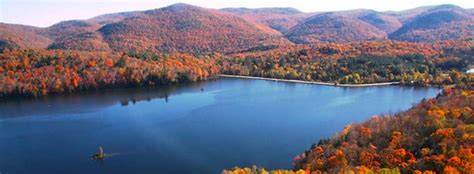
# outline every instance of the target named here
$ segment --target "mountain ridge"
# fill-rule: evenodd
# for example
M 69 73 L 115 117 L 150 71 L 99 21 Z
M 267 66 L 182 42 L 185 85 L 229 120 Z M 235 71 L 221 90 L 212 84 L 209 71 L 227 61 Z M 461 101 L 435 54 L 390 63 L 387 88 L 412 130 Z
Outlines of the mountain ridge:
M 346 42 L 389 39 L 394 40 L 416 42 L 430 42 L 440 40 L 472 39 L 474 34 L 474 9 L 465 9 L 458 6 L 446 4 L 434 6 L 426 6 L 400 11 L 389 11 L 383 12 L 367 9 L 360 9 L 330 12 L 324 12 L 306 13 L 293 8 L 235 8 L 211 9 L 180 3 L 165 7 L 142 11 L 134 11 L 106 14 L 83 20 L 70 20 L 60 22 L 45 28 L 23 25 L 0 23 L 0 49 L 7 48 L 28 48 L 103 51 L 153 50 L 158 51 L 199 52 L 203 53 L 218 52 L 236 52 L 244 50 L 250 50 L 256 47 L 295 43 Z M 117 37 L 116 31 L 125 35 Z

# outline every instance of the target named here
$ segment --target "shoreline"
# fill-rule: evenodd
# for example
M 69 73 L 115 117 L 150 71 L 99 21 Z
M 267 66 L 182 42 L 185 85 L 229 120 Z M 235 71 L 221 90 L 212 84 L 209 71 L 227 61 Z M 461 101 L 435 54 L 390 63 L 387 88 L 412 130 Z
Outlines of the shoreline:
M 258 77 L 250 76 L 230 75 L 220 74 L 219 77 L 232 78 L 251 79 L 258 80 L 262 80 L 280 82 L 298 83 L 305 84 L 309 84 L 327 86 L 346 87 L 367 87 L 382 86 L 399 85 L 402 83 L 398 82 L 388 82 L 380 83 L 360 84 L 339 84 L 324 82 L 305 81 L 301 80 L 296 80 L 282 79 L 272 78 Z

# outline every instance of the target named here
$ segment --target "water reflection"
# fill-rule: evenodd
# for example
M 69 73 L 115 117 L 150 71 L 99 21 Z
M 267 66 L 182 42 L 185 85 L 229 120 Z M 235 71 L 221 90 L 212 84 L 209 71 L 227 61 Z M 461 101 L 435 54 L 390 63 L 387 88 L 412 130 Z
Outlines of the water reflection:
M 431 88 L 417 88 L 394 86 L 363 88 L 346 88 L 254 80 L 230 79 L 220 79 L 215 81 L 161 88 L 118 89 L 32 99 L 17 99 L 0 102 L 0 143 L 0 168 L 0 172 L 20 174 L 39 173 L 113 173 L 117 174 L 140 173 L 187 173 L 200 174 L 219 173 L 222 169 L 243 166 L 259 165 L 268 168 L 290 168 L 292 158 L 307 149 L 321 138 L 331 137 L 349 123 L 365 121 L 375 114 L 394 112 L 408 108 L 425 97 L 435 96 L 438 90 Z M 106 151 L 121 153 L 120 155 L 108 159 L 102 164 L 89 160 L 90 154 L 96 151 L 98 146 L 103 146 Z
M 162 100 L 169 102 L 171 97 L 177 95 L 184 93 L 203 92 L 210 81 L 206 82 L 199 82 L 195 83 L 162 87 L 146 87 L 134 88 L 108 89 L 79 93 L 49 96 L 34 98 L 11 98 L 0 100 L 0 118 L 24 117 L 33 116 L 42 116 L 47 115 L 52 116 L 56 115 L 85 113 L 98 111 L 114 105 L 119 104 L 124 107 L 142 102 L 149 102 L 153 100 Z

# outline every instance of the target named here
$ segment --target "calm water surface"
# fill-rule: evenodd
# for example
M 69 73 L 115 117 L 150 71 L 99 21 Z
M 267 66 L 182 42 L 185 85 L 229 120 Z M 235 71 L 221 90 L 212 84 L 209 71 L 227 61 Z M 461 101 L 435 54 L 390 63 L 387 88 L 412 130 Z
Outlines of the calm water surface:
M 233 79 L 219 79 L 219 80 L 166 88 L 121 89 L 36 99 L 12 99 L 0 102 L 0 174 L 47 173 L 128 173 L 178 174 L 185 173 L 218 173 L 225 168 L 256 165 L 268 168 L 290 168 L 293 157 L 301 153 L 321 138 L 328 137 L 341 130 L 346 124 L 363 121 L 376 114 L 391 113 L 406 109 L 426 97 L 434 97 L 439 89 L 431 88 L 419 88 L 392 86 L 363 88 L 344 88 L 255 80 Z M 89 156 L 93 154 L 99 146 L 103 146 L 106 153 L 118 153 L 102 161 L 90 161 Z

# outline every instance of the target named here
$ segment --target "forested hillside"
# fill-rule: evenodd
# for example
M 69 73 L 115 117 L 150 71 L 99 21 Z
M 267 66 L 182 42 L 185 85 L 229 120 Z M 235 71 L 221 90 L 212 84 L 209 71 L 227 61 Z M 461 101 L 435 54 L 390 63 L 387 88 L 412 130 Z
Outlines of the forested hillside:
M 375 116 L 367 122 L 349 125 L 339 134 L 329 139 L 322 140 L 312 146 L 309 150 L 295 158 L 294 163 L 296 169 L 308 169 L 312 171 L 319 170 L 333 172 L 348 167 L 354 167 L 360 170 L 387 168 L 399 168 L 402 173 L 411 173 L 417 171 L 432 171 L 438 173 L 469 173 L 474 171 L 474 121 L 473 117 L 474 97 L 474 92 L 471 85 L 469 89 L 459 89 L 445 88 L 437 98 L 424 100 L 408 111 L 399 113 L 394 116 Z
M 349 44 L 324 44 L 283 46 L 261 51 L 257 50 L 248 52 L 229 54 L 181 54 L 177 53 L 169 54 L 159 52 L 139 51 L 119 52 L 115 53 L 96 51 L 98 52 L 50 50 L 12 50 L 6 49 L 0 56 L 0 78 L 4 83 L 0 84 L 0 93 L 4 96 L 16 96 L 20 95 L 33 96 L 46 95 L 50 93 L 61 93 L 118 86 L 143 85 L 158 85 L 189 81 L 204 80 L 219 74 L 238 75 L 264 77 L 348 84 L 361 84 L 387 82 L 400 82 L 404 85 L 427 86 L 439 86 L 455 84 L 466 87 L 472 77 L 464 73 L 473 62 L 474 45 L 472 41 L 442 42 L 427 44 L 387 41 L 375 41 Z M 95 49 L 100 48 L 99 44 Z
M 230 55 L 222 62 L 222 72 L 226 74 L 303 80 L 310 81 L 356 84 L 386 82 L 396 81 L 408 85 L 414 85 L 418 86 L 452 84 L 466 84 L 467 76 L 464 72 L 472 62 L 473 48 L 473 42 L 441 42 L 430 44 L 420 44 L 405 42 L 381 41 L 348 44 L 323 44 L 287 47 L 283 47 L 268 51 L 245 53 Z
M 100 52 L 56 51 L 32 50 L 18 50 L 8 51 L 0 54 L 0 78 L 2 82 L 0 85 L 0 97 L 15 96 L 37 96 L 61 93 L 67 93 L 113 87 L 141 86 L 148 85 L 164 85 L 182 83 L 208 79 L 214 77 L 218 74 L 219 69 L 211 58 L 207 57 L 203 57 L 197 58 L 193 56 L 184 54 L 163 55 L 161 54 L 150 54 L 149 58 L 133 54 L 124 54 Z
M 140 12 L 129 12 L 103 15 L 87 20 L 74 20 L 61 22 L 46 28 L 41 28 L 4 24 L 0 24 L 0 51 L 6 48 L 11 49 L 15 48 L 22 49 L 34 48 L 91 51 L 121 51 L 125 52 L 133 50 L 138 51 L 182 52 L 191 53 L 233 52 L 245 50 L 264 45 L 277 45 L 290 44 L 279 32 L 255 21 L 249 21 L 231 14 L 217 10 L 198 7 L 185 4 L 176 4 L 168 7 Z
M 17 48 L 34 48 L 38 49 L 41 48 L 45 48 L 54 41 L 53 40 L 43 35 L 38 33 L 43 30 L 37 27 L 9 24 L 4 23 L 0 23 L 0 51 L 6 48 L 10 49 Z
M 379 40 L 387 38 L 387 34 L 374 26 L 359 20 L 354 19 L 347 16 L 335 13 L 324 13 L 311 17 L 303 22 L 290 29 L 285 35 L 290 41 L 297 43 L 302 43 L 306 44 L 310 43 L 333 42 L 349 42 L 354 41 L 375 40 Z
M 403 25 L 397 17 L 392 15 L 387 14 L 380 12 L 369 10 L 363 10 L 358 13 L 354 14 L 349 13 L 348 15 L 354 15 L 359 19 L 374 26 L 379 29 L 387 33 L 391 33 L 397 30 Z
M 261 45 L 275 45 L 288 43 L 275 31 L 261 24 L 253 23 L 237 17 L 216 10 L 212 10 L 183 4 L 179 4 L 163 8 L 144 12 L 147 15 L 142 17 L 129 18 L 117 23 L 106 25 L 98 30 L 103 35 L 105 40 L 113 50 L 119 51 L 138 50 L 173 52 L 195 52 L 200 53 L 223 52 L 230 52 L 238 50 L 244 50 Z
M 315 14 L 312 13 L 305 13 L 293 8 L 260 8 L 256 9 L 240 8 L 226 8 L 220 10 L 228 12 L 241 17 L 248 20 L 257 22 L 268 26 L 282 33 L 284 33 L 305 19 Z
M 459 7 L 453 6 L 441 6 L 439 7 L 430 9 L 409 20 L 398 30 L 390 34 L 391 39 L 420 42 L 421 41 L 434 41 L 456 39 L 474 39 L 474 17 L 465 10 Z
M 295 44 L 340 43 L 393 39 L 394 40 L 416 42 L 431 42 L 443 40 L 468 40 L 474 38 L 474 20 L 472 9 L 465 9 L 452 5 L 444 5 L 423 7 L 397 12 L 383 12 L 361 9 L 344 11 L 307 13 L 290 8 L 266 8 L 252 9 L 242 8 L 210 9 L 184 4 L 176 4 L 167 7 L 144 11 L 138 11 L 107 14 L 84 20 L 74 20 L 64 21 L 45 28 L 0 23 L 0 51 L 5 48 L 30 49 L 28 48 L 91 51 L 122 51 L 180 52 L 205 54 L 214 52 L 227 53 L 233 53 L 248 50 L 257 50 L 263 47 L 270 47 Z
M 222 171 L 226 174 L 231 173 L 253 174 L 260 173 L 320 173 L 324 172 L 331 173 L 414 173 L 418 174 L 445 173 L 453 174 L 464 173 L 471 173 L 474 169 L 474 115 L 473 111 L 474 105 L 474 92 L 472 84 L 466 88 L 446 88 L 435 98 L 424 100 L 407 111 L 398 113 L 393 116 L 375 116 L 366 122 L 353 124 L 346 126 L 343 131 L 330 138 L 321 140 L 303 153 L 294 158 L 294 170 L 274 170 L 269 172 L 262 168 L 236 168 Z

